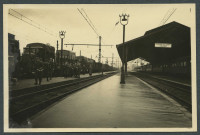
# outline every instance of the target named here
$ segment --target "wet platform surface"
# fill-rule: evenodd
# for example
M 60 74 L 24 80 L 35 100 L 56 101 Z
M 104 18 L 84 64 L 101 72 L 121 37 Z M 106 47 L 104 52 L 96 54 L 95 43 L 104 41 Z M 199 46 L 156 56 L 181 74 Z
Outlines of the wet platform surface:
M 120 84 L 120 75 L 118 74 L 97 83 L 91 86 L 81 90 L 67 97 L 61 101 L 53 105 L 44 111 L 38 114 L 30 119 L 30 123 L 33 128 L 145 128 L 174 127 L 192 127 L 191 114 L 186 111 L 173 100 L 134 76 L 128 76 L 126 79 L 126 84 Z

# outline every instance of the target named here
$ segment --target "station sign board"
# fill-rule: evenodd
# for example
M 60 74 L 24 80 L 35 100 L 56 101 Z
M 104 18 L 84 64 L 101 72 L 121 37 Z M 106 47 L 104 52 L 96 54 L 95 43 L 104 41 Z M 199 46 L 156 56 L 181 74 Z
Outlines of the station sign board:
M 155 43 L 155 47 L 160 48 L 171 48 L 172 46 L 172 44 L 168 43 Z

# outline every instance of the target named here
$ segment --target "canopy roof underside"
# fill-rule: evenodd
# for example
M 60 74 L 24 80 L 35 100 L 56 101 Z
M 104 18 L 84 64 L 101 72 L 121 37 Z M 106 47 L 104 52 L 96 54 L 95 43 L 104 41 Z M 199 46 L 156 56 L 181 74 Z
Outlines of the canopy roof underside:
M 153 64 L 167 63 L 168 62 L 178 58 L 184 57 L 191 56 L 190 34 L 190 28 L 184 25 L 180 24 L 176 22 L 171 22 L 171 23 L 164 25 L 148 31 L 142 36 L 138 38 L 125 42 L 124 44 L 127 49 L 126 50 L 127 58 L 127 62 L 131 60 L 135 59 L 139 57 L 143 58 L 147 61 Z M 155 47 L 155 43 L 166 43 L 171 44 L 171 48 L 167 48 Z M 123 44 L 118 44 L 117 47 L 118 52 L 121 59 L 123 58 Z

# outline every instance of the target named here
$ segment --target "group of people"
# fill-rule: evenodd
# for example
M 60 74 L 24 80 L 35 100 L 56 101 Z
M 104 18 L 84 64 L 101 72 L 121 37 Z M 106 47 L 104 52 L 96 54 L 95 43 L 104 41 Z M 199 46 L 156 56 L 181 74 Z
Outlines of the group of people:
M 89 67 L 83 64 L 78 63 L 80 62 L 75 62 L 73 63 L 69 63 L 64 66 L 64 76 L 67 77 L 75 77 L 80 78 L 80 74 L 84 74 L 89 73 L 90 77 L 92 74 L 92 68 L 91 64 L 92 65 L 91 63 L 90 66 Z
M 63 66 L 63 68 L 64 74 L 63 72 L 64 76 L 65 77 L 74 77 L 72 76 L 79 78 L 80 78 L 81 71 L 81 67 L 79 63 L 69 63 Z
M 46 62 L 43 62 L 40 58 L 36 58 L 33 65 L 33 70 L 32 74 L 33 72 L 35 79 L 35 85 L 41 85 L 43 75 L 45 76 L 47 81 L 51 80 L 52 79 L 53 69 L 53 62 L 50 58 L 50 60 Z
M 35 79 L 35 85 L 41 85 L 42 79 L 44 77 L 46 77 L 47 82 L 48 81 L 52 79 L 53 73 L 55 68 L 54 67 L 53 61 L 50 59 L 49 61 L 45 62 L 43 62 L 40 58 L 36 58 L 33 64 L 33 72 Z M 61 76 L 68 77 L 73 77 L 80 78 L 80 74 L 90 73 L 89 74 L 91 77 L 92 75 L 92 64 L 88 65 L 80 64 L 79 62 L 76 62 L 72 63 L 68 63 L 59 68 L 60 74 Z M 57 74 L 55 73 L 54 73 L 55 75 Z

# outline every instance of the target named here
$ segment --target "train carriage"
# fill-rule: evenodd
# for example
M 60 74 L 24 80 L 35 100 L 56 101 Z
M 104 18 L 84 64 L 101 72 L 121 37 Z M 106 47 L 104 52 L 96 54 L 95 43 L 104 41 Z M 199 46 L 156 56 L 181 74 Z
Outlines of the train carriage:
M 55 48 L 49 45 L 50 44 L 36 43 L 30 43 L 29 45 L 28 43 L 24 49 L 24 53 L 23 51 L 21 62 L 20 63 L 22 69 L 23 67 L 23 76 L 26 77 L 31 77 L 33 76 L 32 73 L 34 66 L 34 62 L 36 58 L 40 59 L 43 63 L 44 65 L 47 61 L 48 63 L 50 60 L 54 61 L 55 57 Z

